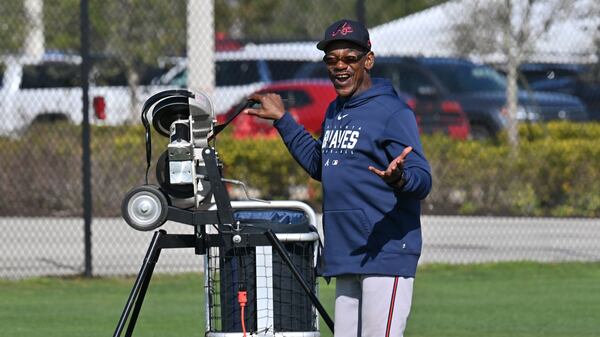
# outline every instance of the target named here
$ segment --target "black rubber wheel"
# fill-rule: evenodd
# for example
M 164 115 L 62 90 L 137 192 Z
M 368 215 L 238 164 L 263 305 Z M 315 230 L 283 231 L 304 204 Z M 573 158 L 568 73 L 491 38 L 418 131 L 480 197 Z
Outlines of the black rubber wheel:
M 158 187 L 151 185 L 143 185 L 131 189 L 125 196 L 122 202 L 121 207 L 122 216 L 129 226 L 137 230 L 144 231 L 151 231 L 161 226 L 166 222 L 168 210 L 168 202 L 166 197 Z

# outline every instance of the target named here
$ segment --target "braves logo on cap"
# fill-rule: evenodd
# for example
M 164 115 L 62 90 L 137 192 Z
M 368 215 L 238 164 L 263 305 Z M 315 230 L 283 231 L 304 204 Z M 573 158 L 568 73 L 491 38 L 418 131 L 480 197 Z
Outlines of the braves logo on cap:
M 344 22 L 344 24 L 339 28 L 336 31 L 332 32 L 331 36 L 334 37 L 340 34 L 345 36 L 346 35 L 353 32 L 353 28 L 347 23 L 349 22 Z
M 369 50 L 372 48 L 369 39 L 369 34 L 367 29 L 362 23 L 348 19 L 343 19 L 335 22 L 328 26 L 324 34 L 324 39 L 317 43 L 317 48 L 324 51 L 331 42 L 340 40 L 344 41 L 348 41 L 355 44 L 364 49 Z

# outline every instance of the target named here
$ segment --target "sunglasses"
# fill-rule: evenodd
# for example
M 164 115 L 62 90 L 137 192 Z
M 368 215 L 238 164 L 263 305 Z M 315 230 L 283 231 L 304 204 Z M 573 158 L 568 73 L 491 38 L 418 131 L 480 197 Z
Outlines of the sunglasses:
M 346 55 L 339 58 L 335 56 L 331 55 L 325 55 L 323 58 L 323 62 L 325 63 L 329 66 L 333 66 L 337 64 L 340 60 L 345 64 L 350 65 L 359 62 L 367 53 L 368 52 L 364 52 L 354 55 Z

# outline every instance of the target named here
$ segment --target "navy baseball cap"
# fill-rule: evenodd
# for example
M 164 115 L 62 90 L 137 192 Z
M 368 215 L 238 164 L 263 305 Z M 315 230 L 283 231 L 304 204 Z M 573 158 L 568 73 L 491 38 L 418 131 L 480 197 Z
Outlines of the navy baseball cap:
M 337 21 L 328 27 L 325 32 L 324 37 L 317 45 L 317 48 L 324 51 L 330 43 L 336 41 L 349 41 L 363 48 L 369 52 L 371 48 L 371 44 L 368 29 L 361 23 L 356 21 L 344 19 Z

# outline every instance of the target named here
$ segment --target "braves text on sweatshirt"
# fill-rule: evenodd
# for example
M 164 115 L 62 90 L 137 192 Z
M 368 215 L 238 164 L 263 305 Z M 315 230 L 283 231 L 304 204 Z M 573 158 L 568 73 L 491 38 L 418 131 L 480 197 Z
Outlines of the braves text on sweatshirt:
M 322 182 L 323 196 L 323 226 L 325 242 L 319 269 L 323 276 L 350 274 L 390 275 L 414 278 L 422 244 L 420 218 L 420 200 L 425 198 L 431 189 L 430 167 L 424 155 L 414 114 L 406 104 L 397 94 L 388 80 L 373 78 L 371 88 L 345 100 L 339 97 L 329 105 L 322 126 L 322 134 L 319 139 L 315 139 L 287 113 L 274 123 L 289 151 L 298 162 L 313 178 Z M 404 164 L 405 183 L 401 190 L 389 185 L 368 169 L 369 165 L 382 170 L 408 146 L 413 148 L 406 158 Z

